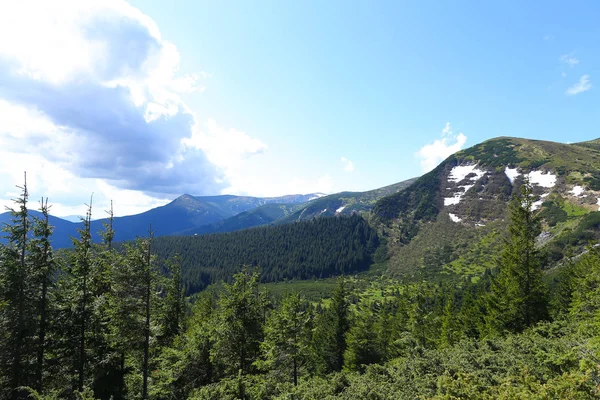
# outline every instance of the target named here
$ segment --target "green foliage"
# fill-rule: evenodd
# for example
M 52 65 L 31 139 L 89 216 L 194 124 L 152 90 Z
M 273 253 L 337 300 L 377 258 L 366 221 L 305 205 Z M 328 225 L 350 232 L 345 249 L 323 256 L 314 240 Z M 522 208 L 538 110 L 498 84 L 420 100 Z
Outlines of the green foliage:
M 0 247 L 0 398 L 135 399 L 375 399 L 430 398 L 434 399 L 593 398 L 598 395 L 600 367 L 600 250 L 592 245 L 580 256 L 565 255 L 568 262 L 544 275 L 536 241 L 541 228 L 532 207 L 534 198 L 527 184 L 510 205 L 508 231 L 505 241 L 501 223 L 474 230 L 451 222 L 443 212 L 430 221 L 420 215 L 414 227 L 421 231 L 409 244 L 377 258 L 390 264 L 390 271 L 401 271 L 400 262 L 413 263 L 399 281 L 370 275 L 348 278 L 259 284 L 282 277 L 328 276 L 360 270 L 369 263 L 379 241 L 372 228 L 359 216 L 325 219 L 228 235 L 154 240 L 147 238 L 112 248 L 112 224 L 106 224 L 103 245 L 91 245 L 88 213 L 72 252 L 54 254 L 49 245 L 52 231 L 47 218 L 36 219 L 31 226 L 26 205 L 20 206 L 8 231 L 10 242 Z M 600 212 L 587 214 L 578 226 L 573 222 L 581 217 L 561 209 L 566 214 L 553 213 L 562 238 L 594 232 Z M 189 308 L 183 296 L 184 283 L 225 280 L 244 262 L 264 267 L 260 273 L 242 272 L 194 296 Z M 546 159 L 538 144 L 512 150 L 532 153 L 527 162 Z M 155 261 L 153 250 L 165 255 L 181 254 L 181 259 Z M 382 229 L 412 229 L 400 218 Z M 207 275 L 193 281 L 188 274 L 195 269 Z M 415 204 L 408 213 L 428 209 L 427 204 Z M 15 376 L 35 390 L 17 387 Z M 552 292 L 550 322 L 546 294 Z M 292 289 L 307 293 L 287 294 Z
M 254 371 L 253 363 L 258 357 L 260 343 L 263 337 L 262 326 L 264 321 L 263 312 L 264 304 L 262 296 L 258 291 L 258 274 L 250 274 L 246 271 L 235 275 L 233 285 L 226 284 L 218 303 L 218 316 L 215 322 L 214 331 L 214 346 L 211 350 L 211 361 L 219 366 L 225 376 L 235 376 L 239 372 L 244 375 Z
M 366 270 L 371 263 L 371 258 L 378 244 L 377 233 L 358 214 L 347 217 L 322 218 L 297 223 L 271 227 L 264 227 L 231 233 L 190 237 L 161 237 L 154 239 L 153 248 L 160 259 L 173 258 L 177 254 L 181 256 L 182 276 L 188 294 L 196 293 L 212 283 L 227 281 L 244 265 L 260 268 L 260 281 L 265 282 L 274 282 L 289 279 L 301 279 L 324 278 Z
M 499 267 L 499 274 L 492 282 L 492 290 L 488 298 L 487 311 L 488 328 L 491 334 L 498 334 L 506 331 L 513 332 L 519 332 L 547 316 L 547 309 L 545 289 L 542 279 L 541 262 L 536 246 L 536 238 L 541 230 L 539 220 L 535 217 L 532 209 L 533 199 L 530 187 L 527 183 L 521 187 L 521 196 L 515 196 L 509 205 L 510 222 L 509 227 L 509 235 L 503 248 Z
M 281 381 L 291 380 L 296 386 L 299 378 L 305 370 L 310 354 L 310 317 L 306 311 L 309 304 L 297 294 L 292 294 L 283 300 L 278 309 L 274 310 L 270 315 L 265 326 L 265 337 L 261 345 L 264 360 L 258 363 L 261 369 L 268 371 L 277 371 Z
M 349 319 L 348 284 L 344 278 L 339 278 L 338 283 L 328 304 L 323 308 L 319 307 L 314 318 L 314 326 L 312 342 L 313 362 L 312 368 L 316 373 L 321 374 L 341 370 L 344 363 L 344 353 L 346 349 L 346 337 L 349 327 Z

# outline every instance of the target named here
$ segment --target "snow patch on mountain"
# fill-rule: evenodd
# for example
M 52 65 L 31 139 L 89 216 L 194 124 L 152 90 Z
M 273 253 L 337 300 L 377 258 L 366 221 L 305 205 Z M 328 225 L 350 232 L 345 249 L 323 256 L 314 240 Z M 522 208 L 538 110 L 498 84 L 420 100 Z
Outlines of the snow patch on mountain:
M 533 171 L 528 174 L 529 180 L 531 184 L 535 184 L 539 186 L 547 188 L 551 188 L 555 186 L 556 182 L 556 175 L 549 173 L 544 173 L 541 171 Z
M 444 198 L 444 206 L 454 205 L 459 204 L 462 197 L 462 194 L 458 193 L 459 194 L 455 194 L 454 197 L 446 198 Z
M 581 197 L 584 191 L 584 188 L 581 186 L 576 185 L 568 192 L 574 195 L 573 196 L 577 197 Z
M 519 176 L 519 172 L 518 172 L 517 168 L 510 168 L 507 166 L 504 171 L 511 184 L 514 184 L 515 179 Z
M 463 190 L 454 193 L 453 197 L 444 198 L 444 205 L 446 206 L 459 204 L 464 194 L 473 187 L 476 182 L 485 175 L 486 171 L 478 169 L 476 165 L 465 165 L 461 166 L 454 166 L 448 176 L 448 181 L 458 183 L 466 179 L 468 175 L 475 174 L 475 177 L 468 178 L 469 184 L 458 186 L 457 189 L 461 189 Z
M 460 218 L 456 215 L 452 213 L 449 213 L 449 215 L 450 219 L 454 222 L 460 222 L 462 221 L 461 218 Z
M 453 167 L 448 177 L 448 180 L 456 183 L 460 182 L 467 177 L 468 174 L 474 173 L 476 176 L 475 181 L 481 178 L 486 172 L 480 169 L 477 169 L 477 165 L 464 165 L 462 166 L 457 166 Z
M 343 206 L 339 207 L 337 210 L 336 208 L 336 213 L 341 213 L 346 207 L 347 206 Z

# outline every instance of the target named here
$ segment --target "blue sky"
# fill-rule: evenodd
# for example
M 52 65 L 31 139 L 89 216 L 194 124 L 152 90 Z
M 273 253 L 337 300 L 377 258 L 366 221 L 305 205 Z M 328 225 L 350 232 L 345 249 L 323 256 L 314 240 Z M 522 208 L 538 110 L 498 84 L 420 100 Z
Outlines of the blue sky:
M 453 152 L 498 135 L 571 142 L 600 138 L 600 101 L 596 84 L 600 76 L 600 3 L 586 2 L 461 1 L 451 2 L 238 1 L 141 1 L 124 3 L 117 1 L 84 6 L 74 1 L 65 5 L 78 10 L 72 14 L 43 8 L 41 3 L 20 10 L 11 5 L 3 14 L 13 22 L 0 33 L 28 39 L 0 47 L 0 108 L 39 124 L 20 128 L 22 134 L 15 136 L 16 117 L 0 123 L 0 143 L 12 151 L 0 169 L 3 198 L 9 199 L 22 168 L 15 167 L 15 158 L 39 165 L 32 172 L 36 192 L 55 198 L 59 216 L 80 212 L 82 201 L 94 190 L 102 204 L 115 197 L 118 214 L 135 212 L 164 203 L 180 193 L 273 195 L 316 191 L 369 190 L 419 175 Z M 58 28 L 43 19 L 54 15 L 74 26 L 64 37 L 80 34 L 83 39 L 66 46 L 61 40 L 43 44 Z M 39 129 L 54 131 L 41 144 Z M 61 46 L 58 57 L 50 49 Z M 58 71 L 72 71 L 63 77 Z M 29 143 L 24 151 L 18 144 Z

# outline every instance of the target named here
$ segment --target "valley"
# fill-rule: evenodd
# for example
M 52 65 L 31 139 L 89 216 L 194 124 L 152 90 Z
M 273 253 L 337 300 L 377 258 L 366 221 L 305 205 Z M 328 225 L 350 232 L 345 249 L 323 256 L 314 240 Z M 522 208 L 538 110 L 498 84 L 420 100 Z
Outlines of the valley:
M 76 379 L 83 370 L 83 387 L 92 398 L 109 399 L 123 387 L 138 395 L 140 386 L 130 380 L 145 376 L 153 397 L 204 399 L 221 398 L 276 399 L 291 393 L 300 398 L 316 398 L 325 392 L 329 398 L 524 398 L 546 392 L 550 398 L 592 398 L 597 385 L 590 375 L 597 372 L 594 360 L 598 307 L 594 294 L 600 280 L 600 255 L 596 246 L 600 237 L 599 186 L 600 147 L 596 141 L 568 144 L 499 137 L 453 154 L 425 175 L 372 191 L 298 195 L 275 198 L 224 196 L 199 197 L 183 195 L 166 205 L 137 215 L 92 221 L 89 214 L 78 224 L 50 216 L 47 209 L 28 211 L 23 194 L 13 213 L 2 214 L 7 240 L 2 246 L 2 271 L 8 302 L 2 312 L 19 314 L 19 301 L 36 316 L 35 296 L 46 296 L 39 288 L 48 287 L 53 297 L 42 297 L 52 313 L 46 322 L 49 336 L 48 356 L 69 360 L 47 364 L 42 381 L 67 397 L 79 391 Z M 83 337 L 86 357 L 59 343 L 75 343 Z M 38 319 L 22 316 L 24 324 L 35 331 Z M 8 329 L 6 339 L 19 338 L 18 332 Z M 10 292 L 11 285 L 22 285 L 24 292 Z M 156 235 L 143 233 L 151 221 Z M 107 364 L 96 363 L 91 357 L 106 357 Z M 23 237 L 23 220 L 31 223 Z M 8 368 L 2 376 L 13 376 Z

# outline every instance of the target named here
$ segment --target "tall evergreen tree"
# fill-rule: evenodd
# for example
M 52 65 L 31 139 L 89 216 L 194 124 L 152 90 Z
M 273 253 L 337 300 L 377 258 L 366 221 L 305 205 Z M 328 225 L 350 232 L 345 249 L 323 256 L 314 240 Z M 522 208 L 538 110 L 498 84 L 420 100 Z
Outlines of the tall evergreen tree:
M 49 291 L 52 291 L 56 269 L 56 265 L 54 259 L 50 239 L 54 228 L 49 224 L 49 213 L 48 198 L 40 200 L 40 206 L 41 218 L 34 218 L 33 229 L 34 238 L 30 243 L 30 250 L 32 262 L 34 269 L 36 290 L 38 291 L 38 313 L 39 317 L 38 328 L 37 358 L 36 387 L 39 392 L 43 392 L 44 366 L 46 355 L 47 340 L 46 336 L 48 331 L 49 319 Z
M 378 334 L 381 332 L 377 328 L 377 320 L 378 314 L 376 309 L 371 308 L 366 304 L 359 304 L 350 328 L 347 334 L 346 344 L 346 348 L 344 356 L 344 369 L 362 371 L 366 365 L 376 363 L 382 361 L 383 355 L 380 351 L 381 348 Z
M 508 229 L 508 237 L 504 245 L 501 255 L 499 273 L 492 282 L 492 290 L 488 303 L 488 316 L 487 321 L 489 332 L 493 334 L 498 334 L 506 331 L 511 332 L 519 332 L 536 322 L 547 318 L 548 314 L 545 287 L 542 279 L 541 260 L 536 247 L 536 238 L 541 231 L 540 221 L 536 216 L 533 209 L 534 197 L 529 182 L 525 181 L 520 190 L 520 195 L 513 196 L 508 208 L 510 221 Z
M 166 281 L 165 290 L 166 290 L 163 307 L 160 340 L 163 345 L 167 345 L 171 343 L 174 338 L 181 332 L 185 315 L 186 306 L 181 274 L 181 262 L 178 254 L 174 258 L 166 261 L 166 268 L 169 275 Z
M 90 276 L 91 264 L 91 246 L 92 242 L 91 235 L 92 200 L 91 199 L 83 223 L 83 228 L 79 229 L 80 239 L 73 242 L 75 248 L 74 255 L 73 272 L 75 277 L 78 282 L 78 291 L 79 296 L 77 304 L 78 312 L 76 323 L 79 329 L 78 338 L 78 353 L 76 362 L 77 378 L 77 390 L 81 392 L 84 388 L 86 368 L 86 339 L 88 327 L 90 307 L 89 288 L 88 288 Z
M 265 327 L 265 339 L 261 344 L 264 360 L 263 364 L 266 369 L 291 378 L 294 385 L 298 385 L 298 378 L 309 357 L 310 333 L 307 328 L 309 317 L 306 310 L 308 305 L 305 300 L 295 292 L 284 299 L 280 306 L 269 315 Z
M 347 284 L 345 278 L 338 278 L 338 283 L 334 291 L 329 305 L 321 314 L 317 316 L 315 323 L 316 327 L 313 337 L 313 350 L 315 354 L 317 372 L 323 374 L 335 371 L 340 371 L 344 363 L 344 354 L 346 350 L 346 336 L 350 326 L 349 321 L 349 308 Z
M 2 310 L 2 329 L 6 332 L 1 353 L 2 359 L 1 364 L 2 374 L 7 381 L 8 392 L 5 396 L 15 399 L 25 397 L 20 387 L 34 383 L 35 372 L 31 367 L 35 358 L 35 317 L 36 313 L 33 286 L 32 270 L 28 257 L 28 237 L 31 230 L 27 206 L 28 198 L 26 175 L 22 187 L 17 187 L 22 190 L 20 197 L 15 200 L 16 208 L 8 208 L 12 218 L 12 222 L 3 227 L 8 243 L 3 249 L 1 268 L 2 286 L 0 294 L 3 305 Z
M 156 275 L 153 270 L 152 261 L 152 241 L 154 233 L 152 230 L 152 225 L 150 225 L 148 238 L 143 242 L 145 257 L 144 280 L 144 296 L 143 301 L 145 314 L 144 321 L 144 347 L 142 373 L 143 377 L 142 390 L 142 399 L 148 399 L 148 383 L 150 348 L 151 324 L 151 304 L 154 287 L 156 283 Z
M 245 375 L 252 371 L 252 365 L 259 357 L 259 345 L 263 335 L 263 319 L 260 295 L 258 291 L 258 273 L 251 274 L 247 271 L 235 274 L 233 285 L 225 284 L 223 292 L 219 299 L 217 311 L 218 315 L 216 322 L 214 340 L 214 346 L 211 352 L 211 357 L 213 361 L 220 364 L 227 376 Z

